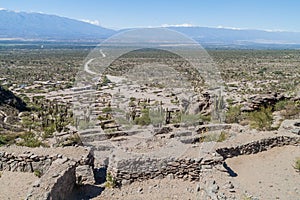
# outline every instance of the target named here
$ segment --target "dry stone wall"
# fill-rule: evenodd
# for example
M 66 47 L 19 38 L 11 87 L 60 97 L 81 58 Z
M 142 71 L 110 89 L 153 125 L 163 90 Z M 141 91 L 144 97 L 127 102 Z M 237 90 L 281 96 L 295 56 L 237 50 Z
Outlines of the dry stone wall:
M 76 164 L 75 162 L 64 159 L 56 159 L 51 166 L 45 175 L 42 176 L 40 180 L 35 183 L 32 188 L 29 192 L 26 198 L 27 200 L 40 199 L 48 200 L 55 199 L 67 199 L 72 192 L 76 182 L 76 178 L 75 174 Z
M 163 178 L 169 176 L 175 178 L 182 178 L 187 180 L 196 181 L 200 179 L 200 175 L 203 170 L 211 169 L 214 165 L 221 164 L 223 160 L 222 156 L 216 154 L 203 158 L 194 158 L 178 159 L 170 157 L 165 158 L 141 157 L 137 157 L 129 159 L 125 159 L 115 160 L 109 167 L 108 171 L 110 171 L 117 182 L 123 184 L 130 183 L 136 181 L 141 181 L 149 179 L 158 178 Z
M 253 154 L 268 150 L 274 147 L 278 147 L 288 145 L 300 145 L 300 137 L 296 136 L 295 137 L 287 136 L 280 136 L 276 137 L 266 138 L 256 141 L 255 141 L 245 144 L 233 147 L 228 147 L 217 149 L 216 152 L 223 156 L 224 159 L 234 157 L 234 156 L 245 155 Z
M 64 158 L 66 157 L 60 154 L 44 155 L 38 155 L 34 153 L 27 151 L 23 152 L 23 154 L 21 154 L 9 153 L 4 151 L 0 151 L 0 171 L 9 171 L 16 172 L 14 171 L 23 172 L 33 172 L 37 170 L 38 171 L 42 173 L 45 173 L 49 168 L 54 161 L 60 158 Z M 80 165 L 88 165 L 93 166 L 94 162 L 94 158 L 93 153 L 90 151 L 79 160 L 77 160 L 70 158 L 66 158 L 75 161 L 77 166 Z
M 47 200 L 54 199 L 67 199 L 72 192 L 76 183 L 76 168 L 80 165 L 87 165 L 93 168 L 94 164 L 94 157 L 93 152 L 88 147 L 85 152 L 81 149 L 78 153 L 75 146 L 73 150 L 76 155 L 68 157 L 66 155 L 58 154 L 47 155 L 47 148 L 43 149 L 43 155 L 39 155 L 32 149 L 33 152 L 27 151 L 22 151 L 22 147 L 18 147 L 22 154 L 14 153 L 10 150 L 7 153 L 4 148 L 1 149 L 0 154 L 0 171 L 7 170 L 5 171 L 22 172 L 36 172 L 41 173 L 41 177 L 38 181 L 34 183 L 26 198 L 27 199 L 43 199 Z M 61 151 L 58 148 L 57 152 Z
M 278 147 L 286 145 L 300 145 L 300 136 L 291 137 L 293 136 L 278 136 L 263 139 L 238 146 L 221 148 L 217 149 L 215 153 L 208 154 L 207 156 L 200 158 L 186 158 L 186 159 L 170 157 L 161 158 L 157 158 L 149 156 L 141 155 L 119 156 L 110 158 L 110 164 L 108 170 L 119 184 L 123 184 L 155 178 L 163 178 L 168 176 L 174 178 L 182 178 L 188 180 L 193 180 L 197 181 L 201 178 L 201 173 L 205 171 L 210 170 L 216 165 L 222 164 L 226 158 L 247 154 L 254 154 L 274 147 Z
M 54 161 L 59 158 L 61 158 L 61 155 L 55 155 L 39 156 L 29 152 L 29 153 L 25 152 L 24 154 L 16 155 L 14 153 L 0 152 L 0 170 L 5 171 L 9 171 L 16 172 L 14 171 L 23 172 L 30 172 L 39 171 L 43 173 L 47 171 L 51 165 L 53 161 Z

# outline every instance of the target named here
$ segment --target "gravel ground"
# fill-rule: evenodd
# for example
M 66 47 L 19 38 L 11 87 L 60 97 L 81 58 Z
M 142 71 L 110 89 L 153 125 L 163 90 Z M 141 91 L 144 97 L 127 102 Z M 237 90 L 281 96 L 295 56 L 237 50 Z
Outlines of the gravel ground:
M 285 146 L 283 147 L 277 147 L 267 151 L 251 155 L 245 155 L 232 158 L 226 160 L 227 164 L 237 176 L 233 177 L 228 174 L 221 166 L 205 174 L 200 182 L 191 182 L 180 179 L 173 179 L 168 177 L 163 179 L 154 179 L 141 182 L 137 182 L 124 186 L 120 189 L 115 189 L 107 188 L 102 191 L 101 195 L 95 198 L 100 200 L 116 199 L 123 200 L 146 200 L 155 199 L 159 200 L 172 199 L 193 200 L 207 199 L 206 193 L 212 182 L 215 181 L 219 187 L 219 193 L 224 193 L 228 197 L 236 196 L 236 199 L 243 199 L 247 196 L 257 197 L 261 200 L 272 200 L 277 199 L 288 200 L 300 200 L 300 175 L 293 167 L 296 158 L 300 156 L 300 146 Z M 228 183 L 233 185 L 232 191 L 227 187 Z
M 1 171 L 0 170 L 1 175 L 0 180 L 0 199 L 3 200 L 10 200 L 25 199 L 29 189 L 30 189 L 32 184 L 39 179 L 39 178 L 32 173 L 19 172 Z
M 250 155 L 245 155 L 233 158 L 227 159 L 226 161 L 228 165 L 238 176 L 234 178 L 236 184 L 240 185 L 241 189 L 247 191 L 260 199 L 271 200 L 275 199 L 290 200 L 300 200 L 300 174 L 293 167 L 296 158 L 300 156 L 300 146 L 285 146 L 283 147 L 274 148 L 270 150 L 256 154 Z

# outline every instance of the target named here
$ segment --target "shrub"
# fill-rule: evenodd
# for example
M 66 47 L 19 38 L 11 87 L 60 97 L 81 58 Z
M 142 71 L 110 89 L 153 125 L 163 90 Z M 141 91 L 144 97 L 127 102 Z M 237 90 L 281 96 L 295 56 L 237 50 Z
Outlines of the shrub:
M 131 100 L 128 104 L 129 107 L 135 107 L 136 106 L 134 102 L 132 101 Z
M 34 170 L 34 175 L 40 178 L 42 176 L 42 172 L 39 170 Z
M 155 126 L 160 125 L 165 123 L 165 113 L 162 109 L 160 110 L 151 110 L 149 111 L 149 115 L 151 118 L 151 123 Z
M 211 121 L 211 115 L 210 114 L 208 115 L 200 115 L 200 119 L 204 122 L 208 122 Z
M 226 100 L 229 105 L 233 105 L 234 99 L 228 99 Z
M 21 146 L 34 147 L 38 147 L 42 145 L 42 142 L 38 140 L 32 132 L 28 132 L 20 136 L 23 140 L 22 142 L 21 142 L 17 144 Z
M 286 106 L 288 101 L 284 100 L 280 101 L 279 101 L 275 104 L 274 108 L 276 111 L 280 111 L 286 108 L 284 107 Z
M 222 131 L 220 134 L 216 133 L 213 133 L 202 136 L 204 137 L 200 140 L 203 142 L 222 142 L 226 140 L 229 136 L 229 134 L 225 132 Z
M 179 103 L 179 101 L 176 97 L 175 99 L 171 99 L 170 102 L 175 105 L 178 105 Z
M 273 129 L 271 127 L 273 119 L 272 114 L 272 108 L 270 107 L 267 108 L 263 107 L 258 111 L 256 111 L 249 113 L 248 118 L 250 122 L 250 126 L 253 128 L 260 130 L 269 130 Z
M 135 118 L 135 121 L 134 119 L 135 124 L 143 126 L 148 125 L 152 122 L 151 121 L 149 114 L 149 109 L 145 109 L 141 111 L 143 112 L 142 113 L 141 117 Z
M 285 108 L 284 112 L 283 110 L 281 114 L 287 119 L 289 119 L 298 114 L 299 114 L 300 110 L 296 105 L 297 104 L 289 103 L 291 104 L 287 104 L 285 107 Z
M 225 122 L 228 123 L 238 123 L 240 121 L 241 115 L 241 105 L 237 105 L 239 106 L 230 106 L 226 114 L 226 117 Z
M 181 122 L 182 122 L 188 125 L 199 125 L 200 120 L 201 121 L 205 121 L 202 118 L 204 117 L 202 116 L 198 114 L 199 115 L 187 114 L 182 114 L 181 117 Z
M 108 120 L 108 118 L 104 116 L 100 115 L 98 116 L 98 120 L 102 121 L 107 120 Z
M 300 172 L 300 158 L 297 158 L 295 162 L 294 168 L 299 172 Z
M 102 109 L 102 112 L 107 113 L 108 113 L 112 112 L 112 108 L 110 107 L 106 107 Z
M 252 200 L 252 197 L 250 196 L 244 195 L 243 198 L 243 200 Z
M 75 133 L 76 134 L 71 135 L 68 139 L 74 143 L 75 144 L 81 144 L 82 142 L 80 137 L 79 134 Z
M 110 82 L 111 84 L 111 80 L 109 80 L 107 76 L 103 75 L 105 76 L 102 76 L 102 83 L 99 85 L 103 86 L 107 86 Z
M 0 135 L 0 146 L 8 144 L 10 144 L 14 143 L 15 139 L 19 136 L 18 135 L 17 133 L 10 133 L 6 134 Z
M 110 172 L 108 172 L 106 178 L 105 187 L 109 188 L 113 188 L 116 187 L 117 183 L 116 185 L 116 180 L 115 179 Z
M 264 67 L 262 68 L 258 71 L 258 75 L 259 73 L 262 77 L 264 75 L 267 70 L 267 69 L 268 68 Z
M 217 142 L 222 142 L 226 140 L 229 136 L 229 134 L 223 131 L 222 130 L 221 135 L 220 133 L 218 140 L 217 138 Z
M 284 101 L 280 101 L 275 104 L 275 110 L 277 111 L 281 111 L 282 116 L 287 119 L 289 119 L 298 114 L 299 114 L 300 110 L 300 109 L 296 102 L 287 100 L 282 100 Z
M 50 125 L 50 126 L 44 128 L 44 132 L 42 136 L 43 138 L 44 139 L 53 137 L 53 133 L 55 132 L 55 126 L 54 125 Z
M 66 147 L 64 146 L 68 146 L 81 145 L 82 143 L 80 136 L 76 133 L 72 135 L 68 137 L 67 137 L 65 141 L 60 142 L 59 146 Z
M 130 97 L 130 101 L 135 101 L 137 99 L 134 97 Z
M 182 120 L 182 115 L 184 115 L 180 112 L 175 112 L 171 117 L 171 119 L 170 123 L 177 124 L 175 123 L 180 123 Z M 166 120 L 166 118 L 164 115 L 164 120 Z

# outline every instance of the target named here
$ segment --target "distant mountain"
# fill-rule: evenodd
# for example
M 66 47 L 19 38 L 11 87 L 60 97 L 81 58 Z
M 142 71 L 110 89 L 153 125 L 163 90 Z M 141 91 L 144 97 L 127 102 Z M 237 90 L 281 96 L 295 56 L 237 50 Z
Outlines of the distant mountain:
M 32 40 L 83 41 L 91 41 L 98 42 L 98 41 L 109 37 L 116 33 L 129 30 L 131 29 L 125 29 L 117 31 L 90 24 L 85 22 L 58 16 L 38 13 L 17 12 L 5 10 L 0 10 L 0 39 L 5 38 L 15 38 L 27 40 Z M 241 47 L 245 46 L 249 47 L 258 46 L 271 47 L 275 45 L 285 48 L 285 47 L 300 48 L 300 32 L 288 32 L 255 30 L 222 28 L 196 27 L 165 27 L 184 34 L 194 39 L 205 46 L 210 46 Z
M 45 14 L 35 13 L 17 12 L 5 10 L 0 10 L 0 38 L 15 38 L 30 39 L 53 40 L 88 40 L 101 39 L 106 38 L 114 34 L 116 31 L 76 20 L 58 16 Z
M 201 43 L 210 44 L 234 44 L 238 45 L 245 44 L 251 45 L 252 44 L 274 44 L 281 45 L 279 44 L 285 45 L 300 44 L 300 32 L 271 31 L 243 29 L 218 28 L 198 27 L 168 27 L 168 28 L 179 32 L 185 34 L 190 37 Z

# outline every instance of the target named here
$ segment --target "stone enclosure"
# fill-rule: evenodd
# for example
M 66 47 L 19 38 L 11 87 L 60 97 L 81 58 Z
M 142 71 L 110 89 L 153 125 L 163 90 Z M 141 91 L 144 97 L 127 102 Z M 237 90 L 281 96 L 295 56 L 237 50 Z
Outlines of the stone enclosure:
M 94 159 L 93 153 L 90 149 L 81 147 L 73 147 L 52 149 L 46 148 L 34 148 L 32 149 L 24 147 L 14 147 L 10 148 L 0 147 L 0 171 L 25 172 L 31 172 L 40 177 L 40 179 L 33 184 L 25 199 L 68 199 L 68 197 L 73 191 L 77 180 L 76 175 L 76 167 L 83 165 L 87 165 L 93 167 Z
M 135 181 L 141 181 L 149 179 L 169 177 L 174 178 L 181 178 L 192 181 L 199 181 L 202 173 L 213 168 L 217 165 L 222 165 L 225 161 L 228 158 L 241 155 L 255 154 L 275 147 L 279 147 L 287 145 L 292 145 L 299 146 L 300 142 L 300 136 L 291 136 L 282 135 L 265 138 L 240 145 L 229 147 L 216 148 L 214 152 L 202 155 L 200 154 L 196 157 L 187 157 L 183 158 L 171 156 L 161 157 L 160 158 L 154 155 L 146 155 L 130 154 L 123 152 L 116 152 L 118 156 L 112 155 L 110 159 L 110 164 L 108 169 L 119 184 L 128 184 Z

